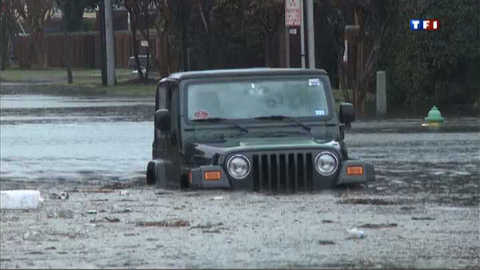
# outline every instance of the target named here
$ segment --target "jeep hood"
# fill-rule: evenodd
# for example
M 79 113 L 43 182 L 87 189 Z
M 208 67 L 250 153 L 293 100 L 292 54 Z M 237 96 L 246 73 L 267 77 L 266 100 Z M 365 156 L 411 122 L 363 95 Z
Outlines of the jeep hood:
M 227 138 L 223 141 L 215 142 L 193 143 L 189 143 L 187 147 L 187 157 L 190 153 L 193 161 L 207 160 L 211 160 L 216 155 L 221 155 L 233 152 L 252 151 L 260 151 L 298 149 L 309 149 L 322 147 L 333 148 L 339 151 L 340 147 L 338 142 L 330 140 L 321 140 L 302 136 L 297 137 L 291 137 L 269 138 L 258 137 L 254 138 L 245 137 L 235 138 Z

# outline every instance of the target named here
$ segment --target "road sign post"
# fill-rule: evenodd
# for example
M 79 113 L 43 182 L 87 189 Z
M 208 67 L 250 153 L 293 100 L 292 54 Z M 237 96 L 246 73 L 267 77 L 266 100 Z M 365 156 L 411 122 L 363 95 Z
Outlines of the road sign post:
M 300 27 L 300 38 L 301 60 L 302 68 L 305 68 L 305 52 L 304 31 L 303 0 L 285 0 L 285 24 L 289 34 L 297 34 L 296 27 Z M 290 31 L 291 28 L 296 31 Z M 290 42 L 288 38 L 287 40 L 288 44 Z M 287 58 L 291 57 L 287 54 Z

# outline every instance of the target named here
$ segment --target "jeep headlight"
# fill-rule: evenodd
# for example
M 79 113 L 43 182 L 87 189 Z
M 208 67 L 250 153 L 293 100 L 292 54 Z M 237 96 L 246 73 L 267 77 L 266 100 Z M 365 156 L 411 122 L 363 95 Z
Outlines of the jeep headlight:
M 338 161 L 337 156 L 330 152 L 322 152 L 318 154 L 317 154 L 314 160 L 314 165 L 316 170 L 320 175 L 325 176 L 329 176 L 333 174 L 337 171 L 338 167 Z
M 244 178 L 247 177 L 250 172 L 251 168 L 250 162 L 248 158 L 244 155 L 240 154 L 236 154 L 236 155 L 231 156 L 228 160 L 226 164 L 226 168 L 229 175 L 235 179 L 239 180 Z

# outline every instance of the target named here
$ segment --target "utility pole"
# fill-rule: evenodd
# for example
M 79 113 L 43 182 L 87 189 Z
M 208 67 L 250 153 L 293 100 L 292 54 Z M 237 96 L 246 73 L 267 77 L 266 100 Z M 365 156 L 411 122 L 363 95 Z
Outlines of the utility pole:
M 305 49 L 305 23 L 304 16 L 305 12 L 304 7 L 304 0 L 300 0 L 301 10 L 301 23 L 300 27 L 301 51 L 301 66 L 302 68 L 306 68 Z
M 67 1 L 63 1 L 63 12 L 62 17 L 63 21 L 64 41 L 64 56 L 65 64 L 67 71 L 67 75 L 68 83 L 71 84 L 73 83 L 72 66 L 72 62 L 71 64 L 72 59 L 71 50 L 72 52 L 71 42 L 71 38 L 68 32 L 69 31 L 68 27 L 67 16 L 66 18 L 67 10 L 69 7 Z
M 106 47 L 105 36 L 106 38 L 105 29 L 105 6 L 104 1 L 100 1 L 99 5 L 100 11 L 99 9 L 100 21 L 100 52 L 100 61 L 101 71 L 102 81 L 102 85 L 105 86 L 107 85 L 107 81 L 106 62 Z
M 105 0 L 105 18 L 106 46 L 107 82 L 107 86 L 115 86 L 115 62 L 114 39 L 113 28 L 112 9 L 112 5 L 111 0 Z
M 314 70 L 315 66 L 315 52 L 314 31 L 314 22 L 313 18 L 314 10 L 313 0 L 306 0 L 307 15 L 308 41 L 308 46 L 309 68 Z

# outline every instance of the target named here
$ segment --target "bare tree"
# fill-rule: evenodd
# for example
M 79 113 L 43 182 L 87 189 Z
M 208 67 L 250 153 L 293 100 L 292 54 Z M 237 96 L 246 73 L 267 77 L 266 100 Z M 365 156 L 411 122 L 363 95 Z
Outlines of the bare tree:
M 166 76 L 174 71 L 178 71 L 178 62 L 172 52 L 176 49 L 171 46 L 171 38 L 169 38 L 172 26 L 172 17 L 173 15 L 166 0 L 156 0 L 154 4 L 155 4 L 156 8 L 156 14 L 154 22 L 154 26 L 156 30 L 158 47 L 157 54 L 157 64 L 161 77 Z
M 69 34 L 68 24 L 69 18 L 68 16 L 72 13 L 68 11 L 71 9 L 72 2 L 68 0 L 55 0 L 62 11 L 63 28 L 64 36 L 64 63 L 67 73 L 68 84 L 72 84 L 73 82 L 72 68 L 71 61 L 72 57 L 71 53 L 71 38 Z
M 352 89 L 351 96 L 347 96 L 347 101 L 352 101 L 355 106 L 362 113 L 366 113 L 366 107 L 367 95 L 369 91 L 373 91 L 373 87 L 378 57 L 388 24 L 388 20 L 385 16 L 384 2 L 381 0 L 371 0 L 367 1 L 355 0 L 349 0 L 347 1 L 334 1 L 337 7 L 343 10 L 343 14 L 352 14 L 353 18 L 350 18 L 355 25 L 349 33 L 345 33 L 349 43 L 348 48 L 348 53 L 349 61 L 346 63 L 341 60 L 338 61 L 343 78 L 342 86 L 348 89 Z
M 187 64 L 187 31 L 190 20 L 191 11 L 195 5 L 196 1 L 184 0 L 154 0 L 153 3 L 156 10 L 154 24 L 157 34 L 159 44 L 157 54 L 159 71 L 162 76 L 181 70 L 186 70 Z M 206 11 L 204 8 L 204 17 Z
M 258 20 L 259 24 L 263 26 L 264 43 L 265 57 L 265 65 L 271 67 L 275 66 L 275 61 L 279 56 L 274 54 L 275 50 L 278 46 L 275 41 L 276 36 L 282 28 L 284 20 L 284 1 L 251 1 L 248 8 L 247 13 L 248 11 L 252 12 L 251 16 L 254 20 Z
M 44 39 L 44 27 L 46 22 L 50 19 L 53 14 L 54 10 L 53 11 L 54 4 L 53 0 L 15 0 L 13 2 L 14 8 L 24 26 L 29 29 L 30 33 L 29 56 L 26 60 L 30 61 L 35 58 L 41 66 L 46 67 L 47 65 L 47 57 Z M 26 66 L 31 68 L 31 62 L 27 62 Z
M 5 70 L 8 64 L 8 51 L 10 47 L 11 41 L 11 37 L 16 33 L 15 21 L 12 3 L 12 0 L 0 0 L 0 70 Z
M 132 43 L 134 56 L 137 69 L 139 77 L 140 78 L 146 81 L 148 80 L 149 73 L 151 69 L 151 63 L 150 59 L 151 57 L 150 30 L 150 26 L 152 22 L 152 16 L 150 11 L 155 5 L 156 0 L 126 0 L 124 3 L 125 7 L 128 11 L 130 16 L 130 20 L 132 35 Z M 139 45 L 137 33 L 139 32 L 142 38 L 148 42 L 148 46 L 145 47 L 146 51 L 145 56 L 145 63 L 144 70 L 142 70 L 142 64 L 139 57 Z

